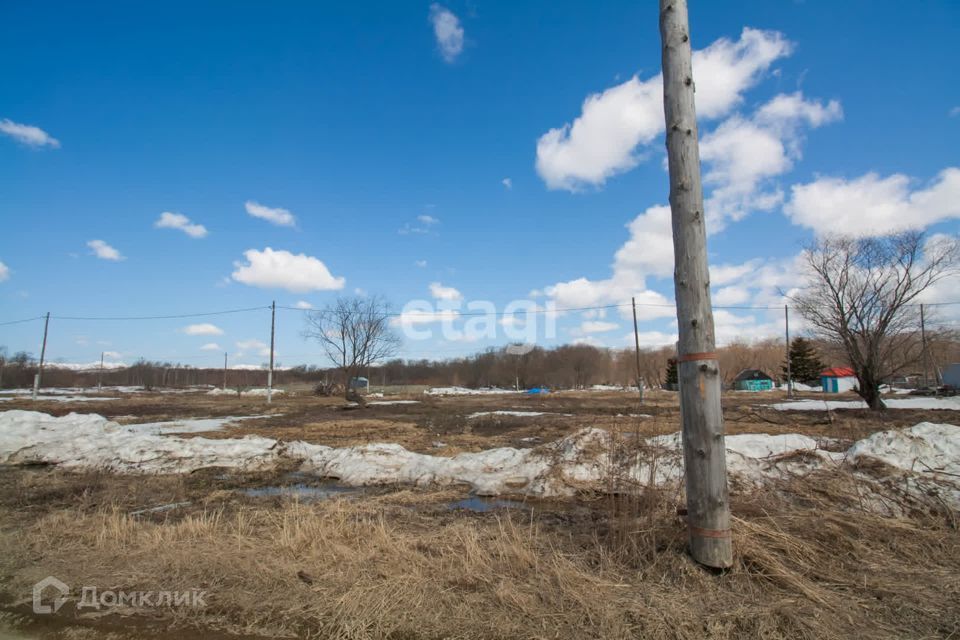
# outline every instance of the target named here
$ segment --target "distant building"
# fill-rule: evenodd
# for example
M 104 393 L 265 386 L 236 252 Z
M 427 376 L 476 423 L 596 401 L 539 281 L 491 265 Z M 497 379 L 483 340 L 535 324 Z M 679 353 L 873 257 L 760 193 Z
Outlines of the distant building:
M 820 377 L 823 392 L 830 393 L 839 393 L 852 390 L 857 387 L 858 382 L 853 370 L 847 367 L 834 367 L 822 371 Z
M 954 363 L 947 366 L 942 373 L 942 381 L 944 386 L 948 386 L 956 389 L 960 389 L 960 363 Z
M 753 369 L 745 369 L 738 374 L 734 380 L 733 387 L 735 390 L 746 391 L 765 391 L 772 390 L 774 386 L 774 382 L 772 378 L 761 370 Z

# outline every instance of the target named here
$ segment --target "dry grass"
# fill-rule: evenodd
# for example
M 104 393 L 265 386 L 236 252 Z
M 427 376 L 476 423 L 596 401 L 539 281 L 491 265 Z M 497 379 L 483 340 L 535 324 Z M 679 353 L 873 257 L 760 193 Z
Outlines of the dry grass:
M 71 583 L 130 590 L 206 589 L 209 608 L 172 610 L 167 623 L 225 629 L 241 633 L 326 638 L 842 638 L 935 638 L 960 633 L 960 536 L 943 514 L 915 513 L 908 519 L 884 518 L 859 510 L 846 477 L 822 474 L 737 499 L 733 506 L 737 565 L 719 576 L 695 566 L 684 553 L 685 539 L 674 492 L 601 499 L 576 508 L 476 514 L 449 512 L 441 504 L 457 494 L 405 491 L 358 501 L 252 503 L 234 501 L 213 502 L 185 514 L 136 519 L 113 503 L 54 509 L 19 527 L 4 526 L 0 544 L 10 590 L 22 594 L 36 579 L 52 573 Z

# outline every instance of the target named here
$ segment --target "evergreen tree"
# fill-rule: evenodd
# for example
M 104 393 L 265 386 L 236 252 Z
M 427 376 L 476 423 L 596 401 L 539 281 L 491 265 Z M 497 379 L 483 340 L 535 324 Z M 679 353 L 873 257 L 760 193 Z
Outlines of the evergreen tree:
M 794 381 L 805 383 L 817 382 L 824 366 L 811 342 L 805 338 L 797 337 L 791 343 L 789 352 L 791 376 Z M 787 368 L 785 364 L 782 368 L 784 378 L 786 380 Z
M 666 380 L 665 384 L 667 388 L 671 388 L 671 385 L 677 386 L 678 382 L 678 377 L 677 362 L 675 358 L 668 359 L 666 374 Z

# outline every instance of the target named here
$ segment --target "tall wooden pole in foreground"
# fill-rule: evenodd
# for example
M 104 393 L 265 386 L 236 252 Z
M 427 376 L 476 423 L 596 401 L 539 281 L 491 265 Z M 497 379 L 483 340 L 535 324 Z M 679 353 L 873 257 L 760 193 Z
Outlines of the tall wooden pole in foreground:
M 690 552 L 695 561 L 710 567 L 725 568 L 732 565 L 732 552 L 719 367 L 715 351 L 714 321 L 711 307 L 704 217 L 687 6 L 686 0 L 660 0 L 660 19 L 666 136 L 668 156 L 675 263 L 675 292 L 679 328 L 678 365 Z

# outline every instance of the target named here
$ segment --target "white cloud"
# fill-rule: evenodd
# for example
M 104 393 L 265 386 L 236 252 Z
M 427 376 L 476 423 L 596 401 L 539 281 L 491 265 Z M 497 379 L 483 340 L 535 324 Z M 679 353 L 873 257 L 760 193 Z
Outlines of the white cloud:
M 738 286 L 729 286 L 719 289 L 712 297 L 712 303 L 721 306 L 731 306 L 744 304 L 750 300 L 750 291 L 744 287 Z
M 456 288 L 444 286 L 438 282 L 434 282 L 429 285 L 430 294 L 436 299 L 441 300 L 460 300 L 463 296 Z
M 0 282 L 8 280 L 10 275 L 10 269 L 2 262 L 0 262 Z
M 504 187 L 508 190 L 512 190 L 513 186 L 511 178 L 507 177 L 508 178 L 504 178 L 501 182 Z
M 597 348 L 605 348 L 603 341 L 593 336 L 584 336 L 574 339 L 571 343 L 575 345 L 580 345 L 591 346 Z
M 391 320 L 391 324 L 396 325 L 407 326 L 421 324 L 427 324 L 455 320 L 460 317 L 460 313 L 456 310 L 449 309 L 430 311 L 416 309 L 404 311 Z
M 638 341 L 641 348 L 657 348 L 665 346 L 674 346 L 678 339 L 677 333 L 667 333 L 659 331 L 642 331 L 637 334 Z M 632 332 L 626 335 L 626 342 L 633 345 L 634 339 L 634 334 Z
M 590 321 L 584 321 L 580 326 L 580 331 L 585 334 L 598 333 L 611 331 L 619 328 L 619 324 L 613 322 L 592 320 Z
M 274 208 L 265 206 L 253 201 L 246 201 L 245 208 L 249 215 L 266 220 L 278 226 L 294 226 L 296 223 L 296 218 L 290 211 L 282 208 Z
M 120 261 L 125 259 L 125 257 L 121 255 L 119 251 L 104 241 L 99 239 L 95 240 L 87 241 L 87 245 L 92 251 L 95 256 L 100 259 L 114 261 Z
M 3 133 L 26 145 L 37 147 L 49 146 L 55 148 L 60 148 L 60 142 L 38 127 L 14 122 L 8 119 L 2 119 L 0 122 L 0 133 Z
M 222 347 L 216 343 L 210 342 L 212 343 L 207 343 L 200 347 L 201 350 L 208 351 L 223 351 Z
M 203 225 L 194 223 L 186 216 L 180 213 L 168 212 L 162 212 L 160 218 L 153 224 L 157 228 L 162 228 L 179 229 L 192 238 L 203 238 L 209 233 Z
M 114 351 L 103 351 L 103 355 L 105 359 L 112 359 L 114 360 L 119 359 L 123 356 L 120 352 Z
M 224 333 L 222 329 L 210 323 L 201 323 L 199 324 L 192 324 L 185 327 L 181 330 L 185 334 L 193 336 L 210 335 L 221 335 Z
M 416 260 L 414 265 L 420 268 L 424 268 L 427 267 L 427 263 L 428 264 L 426 260 Z
M 323 262 L 314 257 L 303 254 L 293 254 L 284 250 L 275 250 L 267 246 L 263 251 L 252 249 L 243 252 L 248 264 L 235 263 L 236 270 L 231 274 L 233 280 L 252 286 L 264 288 L 281 288 L 296 293 L 303 293 L 314 291 L 343 289 L 345 278 L 333 276 Z
M 780 94 L 762 106 L 749 118 L 733 116 L 705 135 L 700 144 L 701 159 L 707 167 L 703 183 L 713 191 L 705 204 L 710 231 L 715 232 L 723 228 L 728 220 L 740 220 L 753 210 L 769 210 L 782 203 L 783 195 L 779 189 L 764 188 L 766 180 L 789 171 L 801 154 L 801 128 L 805 126 L 813 128 L 838 120 L 843 116 L 839 102 L 831 101 L 825 104 L 807 100 L 798 92 L 793 94 Z
M 960 116 L 960 106 L 954 106 L 949 110 L 948 114 L 951 118 L 952 117 Z
M 417 216 L 415 224 L 405 223 L 403 227 L 398 230 L 398 233 L 402 235 L 417 234 L 437 234 L 432 228 L 442 222 L 437 218 L 431 215 L 426 214 L 422 214 Z
M 882 235 L 908 229 L 920 229 L 944 220 L 960 218 L 960 168 L 951 167 L 941 171 L 932 183 L 920 188 L 912 188 L 910 177 L 897 173 L 884 178 L 872 172 L 851 180 L 840 178 L 823 177 L 806 184 L 793 185 L 790 200 L 784 210 L 793 223 L 810 228 L 819 234 L 834 233 L 859 236 L 868 235 Z
M 247 339 L 249 340 L 239 341 L 235 343 L 240 352 L 234 355 L 238 358 L 245 354 L 243 352 L 251 351 L 255 352 L 256 355 L 262 357 L 270 357 L 270 350 L 268 344 L 256 339 Z
M 538 140 L 536 166 L 538 172 L 549 188 L 575 190 L 591 185 L 598 186 L 614 175 L 631 169 L 642 160 L 637 148 L 649 144 L 664 130 L 662 78 L 660 74 L 643 81 L 636 76 L 619 85 L 587 97 L 582 106 L 582 114 L 571 123 L 548 131 Z M 694 53 L 693 66 L 697 92 L 697 112 L 701 119 L 717 118 L 726 114 L 742 100 L 742 93 L 757 82 L 761 74 L 777 59 L 790 54 L 791 44 L 779 33 L 745 28 L 736 42 L 723 38 Z
M 313 309 L 313 305 L 307 301 L 301 300 L 296 302 L 294 306 L 298 309 L 302 309 L 306 310 Z
M 429 19 L 432 25 L 438 48 L 445 62 L 451 63 L 460 55 L 464 46 L 464 31 L 457 16 L 441 5 L 435 3 L 430 6 Z

